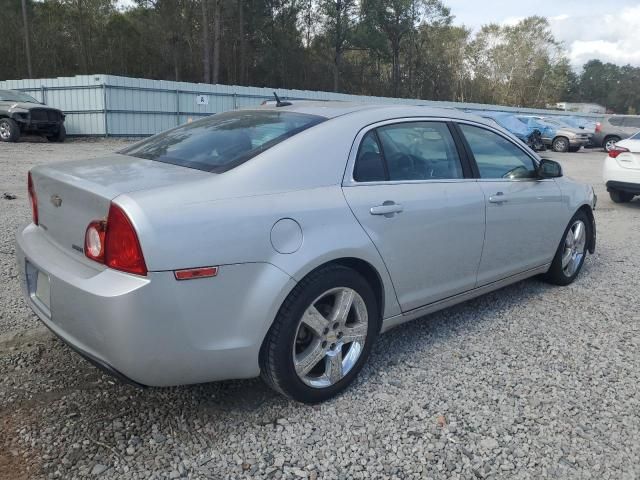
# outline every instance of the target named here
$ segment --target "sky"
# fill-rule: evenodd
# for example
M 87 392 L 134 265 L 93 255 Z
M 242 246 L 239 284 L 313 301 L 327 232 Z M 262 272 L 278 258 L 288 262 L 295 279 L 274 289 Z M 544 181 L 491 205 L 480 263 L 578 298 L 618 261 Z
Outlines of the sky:
M 451 8 L 456 24 L 463 24 L 475 30 L 486 23 L 513 24 L 525 17 L 533 15 L 546 16 L 550 21 L 552 30 L 557 40 L 563 42 L 566 53 L 574 69 L 578 70 L 587 61 L 594 58 L 620 65 L 629 64 L 640 67 L 640 0 L 443 0 L 444 4 Z M 132 0 L 118 0 L 122 6 L 132 5 Z
M 456 24 L 463 24 L 475 30 L 486 23 L 513 24 L 525 17 L 533 15 L 545 16 L 549 19 L 554 37 L 563 43 L 568 57 L 573 67 L 577 70 L 587 61 L 594 58 L 615 64 L 640 66 L 640 0 L 531 0 L 527 1 L 509 0 L 444 0 L 445 4 L 452 9 Z

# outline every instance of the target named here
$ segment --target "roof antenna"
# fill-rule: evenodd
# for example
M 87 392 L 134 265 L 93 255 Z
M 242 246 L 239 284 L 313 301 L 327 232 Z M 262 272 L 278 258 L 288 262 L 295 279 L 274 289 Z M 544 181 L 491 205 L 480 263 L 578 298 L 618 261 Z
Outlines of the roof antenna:
M 273 94 L 276 100 L 276 107 L 281 107 L 290 106 L 293 104 L 289 102 L 282 102 L 276 92 L 274 90 Z

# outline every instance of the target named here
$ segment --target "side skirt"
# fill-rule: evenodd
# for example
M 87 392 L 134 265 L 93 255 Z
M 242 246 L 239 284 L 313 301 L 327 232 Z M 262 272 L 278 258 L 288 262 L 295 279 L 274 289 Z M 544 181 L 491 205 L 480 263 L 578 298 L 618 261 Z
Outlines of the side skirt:
M 551 264 L 549 263 L 538 267 L 522 272 L 491 283 L 432 303 L 388 318 L 383 321 L 381 332 L 382 333 L 402 324 L 421 317 L 491 292 L 536 275 L 546 273 L 549 269 Z

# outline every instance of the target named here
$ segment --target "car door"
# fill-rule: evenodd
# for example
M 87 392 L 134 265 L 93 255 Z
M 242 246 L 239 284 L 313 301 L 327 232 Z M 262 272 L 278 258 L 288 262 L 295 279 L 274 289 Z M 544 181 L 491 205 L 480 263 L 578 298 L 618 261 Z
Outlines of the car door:
M 539 179 L 536 170 L 537 164 L 533 156 L 506 136 L 488 127 L 466 123 L 458 123 L 459 127 L 474 162 L 479 184 L 484 194 L 486 205 L 486 227 L 484 247 L 478 272 L 477 285 L 481 286 L 551 262 L 565 227 L 565 219 L 561 212 L 566 210 L 562 205 L 561 190 L 553 179 Z
M 401 309 L 408 311 L 474 287 L 483 244 L 485 215 L 483 194 L 478 184 L 472 177 L 469 164 L 462 162 L 448 124 L 444 121 L 404 121 L 399 120 L 368 128 L 357 137 L 343 185 L 344 195 L 354 214 L 379 251 L 391 276 Z

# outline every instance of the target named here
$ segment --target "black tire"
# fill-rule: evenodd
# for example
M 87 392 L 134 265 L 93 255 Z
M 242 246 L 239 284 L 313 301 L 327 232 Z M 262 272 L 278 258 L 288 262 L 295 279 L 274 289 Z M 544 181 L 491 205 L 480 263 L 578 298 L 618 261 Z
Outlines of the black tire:
M 564 232 L 549 270 L 543 277 L 548 282 L 552 284 L 564 286 L 572 283 L 581 271 L 584 261 L 586 257 L 592 234 L 591 228 L 591 223 L 587 215 L 584 211 L 580 210 L 571 219 Z M 563 256 L 566 246 L 566 239 L 570 229 L 578 221 L 582 221 L 585 231 L 585 241 L 578 264 L 574 271 L 570 275 L 565 271 L 562 264 Z
M 570 146 L 569 140 L 565 137 L 557 137 L 553 140 L 552 145 L 552 149 L 553 151 L 563 153 L 568 151 Z
M 603 141 L 603 149 L 607 152 L 608 152 L 613 148 L 614 144 L 620 141 L 621 139 L 620 137 L 611 135 L 613 136 L 607 136 Z
M 635 195 L 632 193 L 615 190 L 611 190 L 609 193 L 611 200 L 615 203 L 627 203 L 631 201 L 634 197 Z
M 301 402 L 313 404 L 324 401 L 343 391 L 354 379 L 366 361 L 380 329 L 381 314 L 373 289 L 359 273 L 347 267 L 339 265 L 328 265 L 312 272 L 296 285 L 284 302 L 262 345 L 259 362 L 263 380 L 272 388 L 290 398 Z M 299 325 L 305 311 L 320 296 L 332 289 L 341 287 L 350 288 L 360 295 L 366 306 L 368 321 L 364 345 L 359 356 L 349 371 L 336 383 L 322 388 L 309 386 L 296 374 L 293 357 Z
M 59 129 L 57 133 L 53 135 L 47 136 L 47 139 L 51 142 L 59 143 L 63 143 L 65 141 L 66 137 L 66 130 L 63 124 L 61 124 Z
M 20 129 L 16 122 L 12 119 L 8 118 L 0 118 L 0 141 L 9 142 L 17 142 L 20 137 Z

